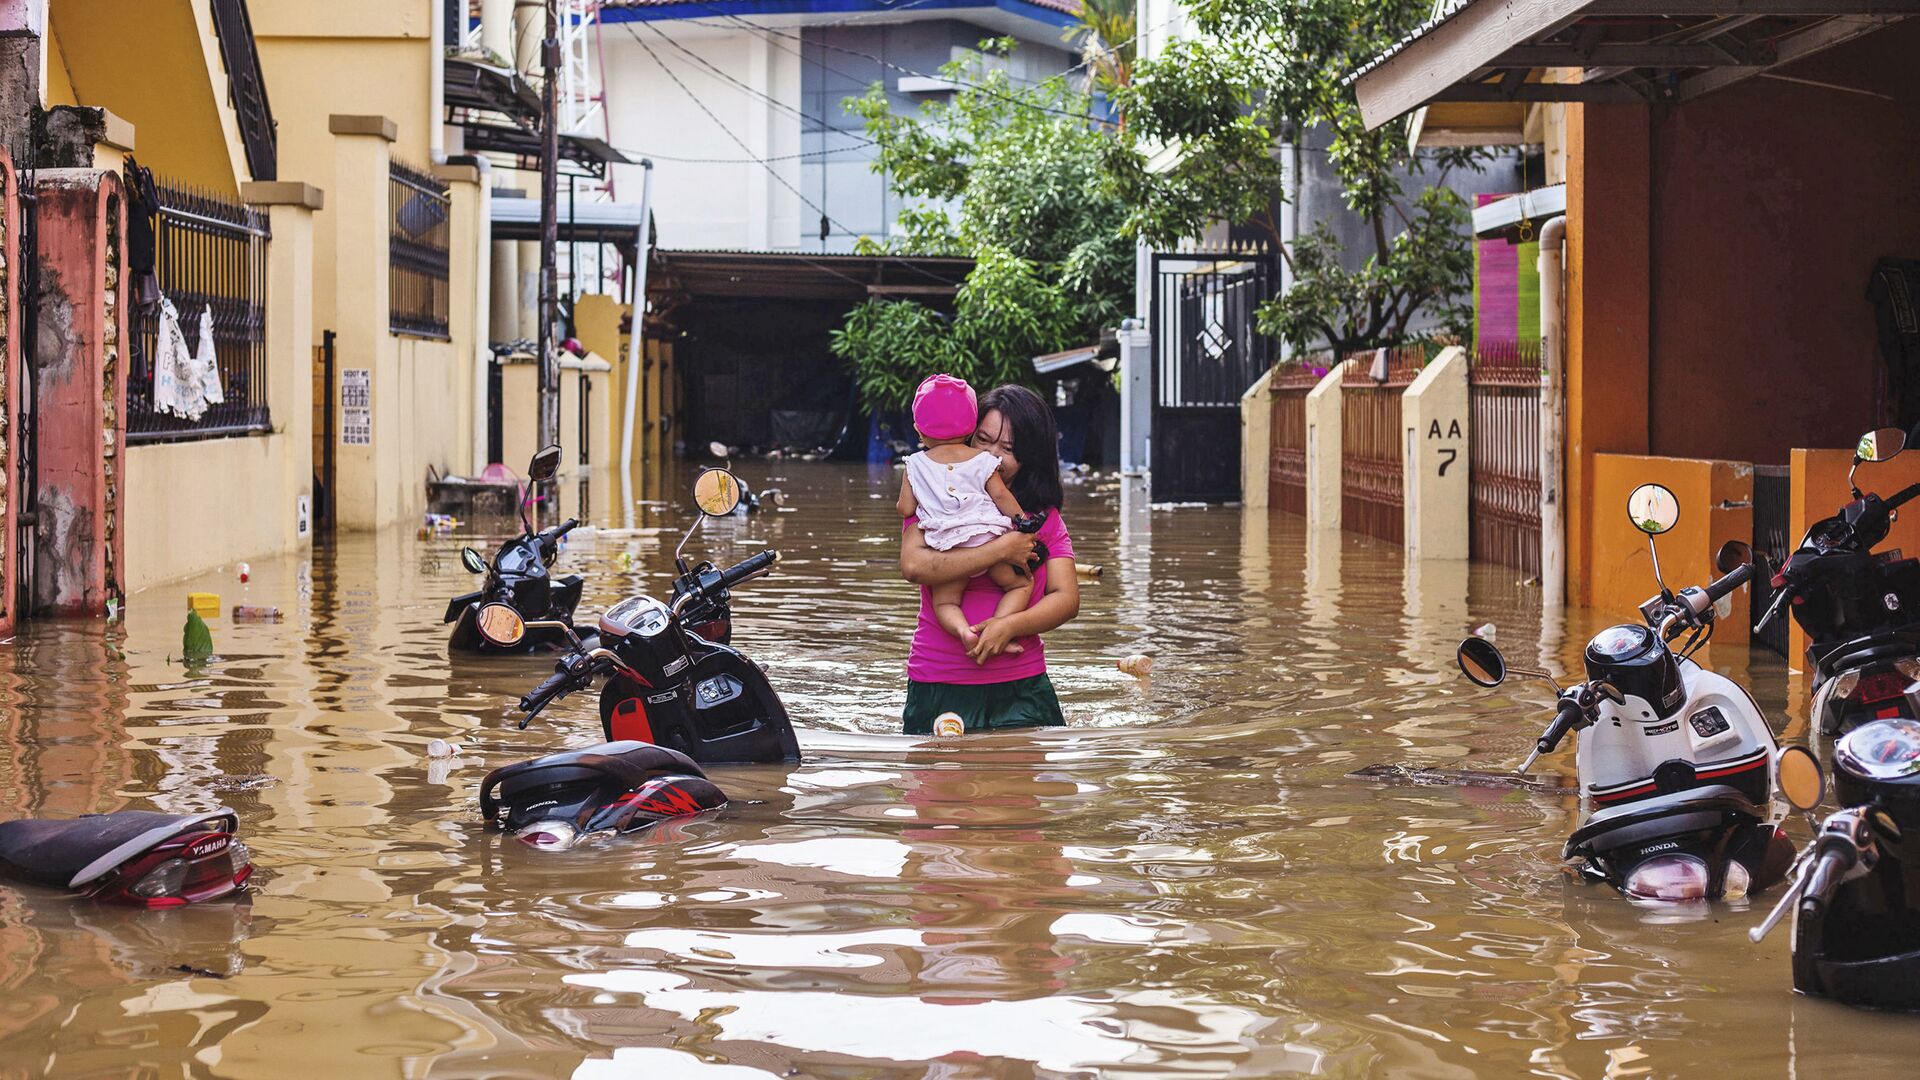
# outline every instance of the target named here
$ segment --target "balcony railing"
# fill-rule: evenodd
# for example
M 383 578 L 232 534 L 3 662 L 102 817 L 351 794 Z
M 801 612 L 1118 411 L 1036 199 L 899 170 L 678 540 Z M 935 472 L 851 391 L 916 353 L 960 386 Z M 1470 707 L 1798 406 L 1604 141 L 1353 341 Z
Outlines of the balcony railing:
M 427 173 L 396 161 L 390 165 L 390 270 L 389 274 L 390 332 L 445 340 L 449 335 L 449 237 L 451 210 L 448 187 Z

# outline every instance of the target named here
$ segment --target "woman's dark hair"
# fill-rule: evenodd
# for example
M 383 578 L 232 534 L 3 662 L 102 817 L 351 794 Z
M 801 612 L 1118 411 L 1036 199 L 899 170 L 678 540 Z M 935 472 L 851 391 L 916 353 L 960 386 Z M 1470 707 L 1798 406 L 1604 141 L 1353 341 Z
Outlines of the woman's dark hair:
M 1002 384 L 979 397 L 978 406 L 981 417 L 990 411 L 999 411 L 1009 427 L 1012 439 L 1012 452 L 1020 467 L 1010 486 L 1010 491 L 1024 511 L 1057 510 L 1063 501 L 1058 452 L 1058 434 L 1051 411 L 1042 398 L 1030 388 L 1016 384 Z

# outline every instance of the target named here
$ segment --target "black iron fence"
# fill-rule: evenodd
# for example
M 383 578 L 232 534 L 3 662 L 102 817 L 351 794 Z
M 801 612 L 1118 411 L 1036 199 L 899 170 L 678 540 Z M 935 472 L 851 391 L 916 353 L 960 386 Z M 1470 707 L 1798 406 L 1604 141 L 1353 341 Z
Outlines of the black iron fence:
M 395 333 L 443 339 L 449 337 L 449 239 L 451 208 L 448 187 L 431 175 L 395 161 L 390 165 L 390 330 Z
M 159 204 L 154 219 L 156 297 L 140 295 L 144 283 L 132 282 L 134 356 L 127 375 L 127 438 L 130 443 L 219 437 L 270 430 L 265 329 L 269 228 L 267 214 L 211 193 L 156 183 Z M 163 298 L 174 306 L 186 353 L 200 357 L 203 314 L 211 311 L 216 380 L 189 385 L 193 366 L 177 364 L 164 374 L 157 371 L 160 362 L 174 359 L 178 349 L 161 350 Z

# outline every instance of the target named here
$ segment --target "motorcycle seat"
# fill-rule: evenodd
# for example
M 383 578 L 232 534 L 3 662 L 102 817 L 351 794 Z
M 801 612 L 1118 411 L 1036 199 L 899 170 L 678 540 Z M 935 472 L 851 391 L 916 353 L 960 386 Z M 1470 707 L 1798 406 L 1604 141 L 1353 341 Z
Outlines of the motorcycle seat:
M 534 789 L 551 789 L 557 785 L 614 784 L 633 790 L 660 776 L 675 775 L 707 778 L 699 765 L 680 751 L 634 740 L 622 740 L 555 754 L 494 769 L 484 779 L 481 791 L 482 818 L 494 822 L 500 802 L 510 803 Z
M 1763 810 L 1736 788 L 1726 785 L 1705 785 L 1596 811 L 1568 838 L 1563 853 L 1566 858 L 1599 856 L 1618 849 L 1642 845 L 1666 837 L 1695 832 L 1745 820 L 1756 823 L 1764 819 Z
M 1835 644 L 1816 660 L 1816 669 L 1821 681 L 1846 670 L 1860 668 L 1875 663 L 1920 655 L 1920 631 L 1915 628 L 1902 628 L 1883 631 Z
M 123 811 L 64 819 L 24 819 L 0 823 L 0 862 L 13 867 L 21 877 L 47 886 L 76 889 L 85 886 L 140 853 L 180 834 L 198 831 L 237 831 L 237 815 L 231 809 L 221 808 L 211 812 L 195 814 L 171 814 L 147 811 Z

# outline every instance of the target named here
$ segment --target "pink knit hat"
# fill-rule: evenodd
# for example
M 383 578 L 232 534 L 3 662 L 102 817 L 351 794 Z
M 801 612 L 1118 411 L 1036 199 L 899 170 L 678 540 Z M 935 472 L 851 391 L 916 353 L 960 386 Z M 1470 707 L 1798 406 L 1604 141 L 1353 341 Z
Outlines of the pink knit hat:
M 978 422 L 977 398 L 972 387 L 964 380 L 943 373 L 933 375 L 924 380 L 916 390 L 912 412 L 915 427 L 925 438 L 939 440 L 962 438 L 972 434 Z

